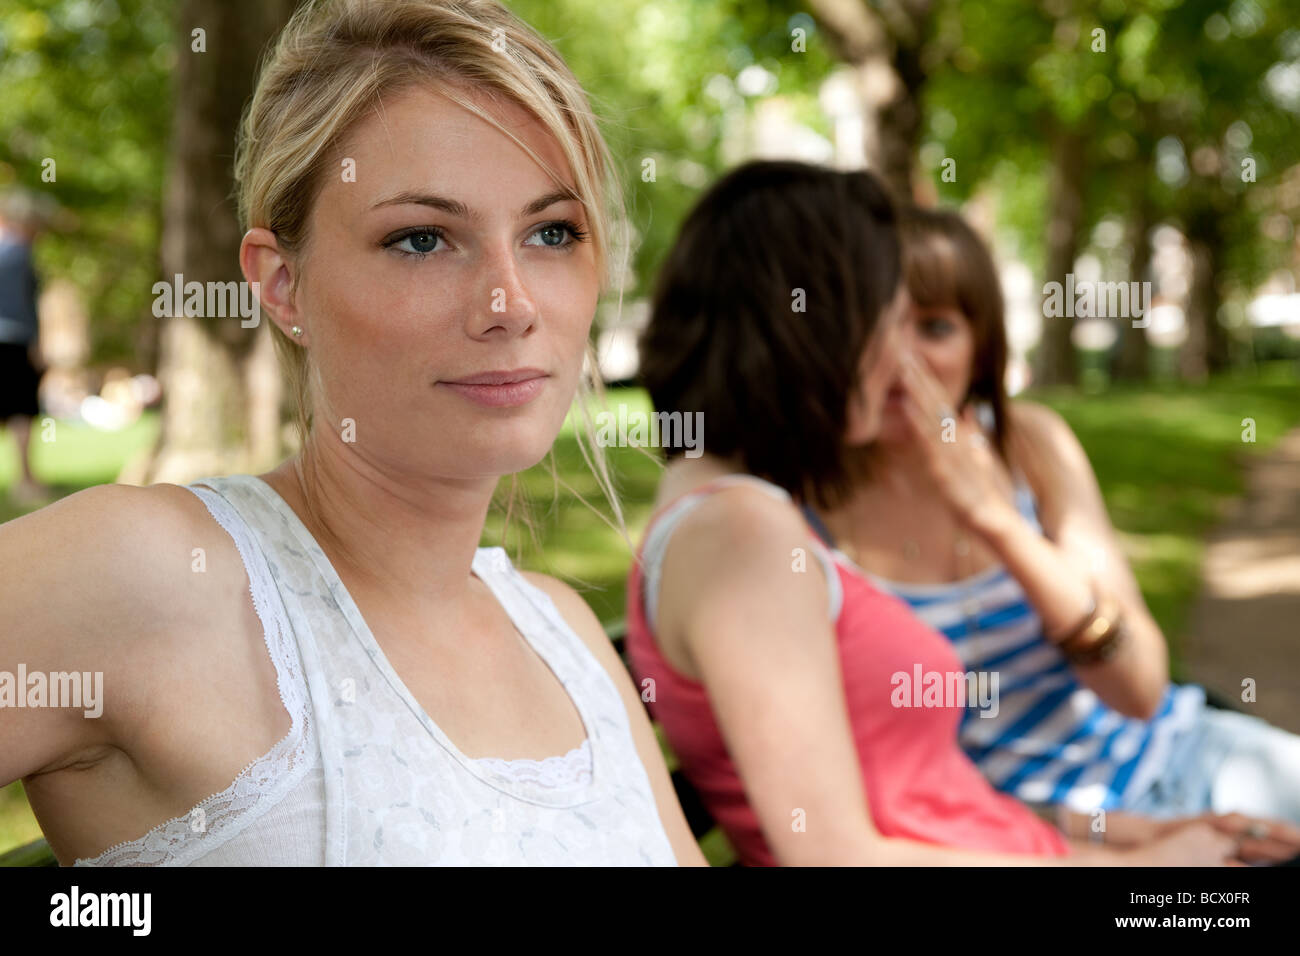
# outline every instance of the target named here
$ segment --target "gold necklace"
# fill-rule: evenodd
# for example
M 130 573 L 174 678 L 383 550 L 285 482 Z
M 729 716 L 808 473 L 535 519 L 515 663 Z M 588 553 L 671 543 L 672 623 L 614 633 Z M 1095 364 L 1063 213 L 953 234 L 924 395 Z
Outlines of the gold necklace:
M 965 533 L 958 532 L 954 540 L 953 549 L 960 562 L 958 568 L 958 580 L 961 579 L 962 565 L 970 553 L 970 541 Z M 903 541 L 902 551 L 903 557 L 910 562 L 914 562 L 921 557 L 921 549 L 915 539 L 907 538 Z M 856 564 L 860 564 L 858 547 L 849 539 L 845 538 L 838 544 L 838 548 L 844 553 Z
M 951 583 L 960 592 L 958 599 L 966 625 L 967 635 L 973 635 L 979 631 L 978 616 L 981 610 L 981 605 L 975 598 L 964 574 L 966 564 L 965 560 L 970 554 L 970 541 L 967 535 L 959 530 L 956 535 L 953 547 L 958 560 L 956 580 Z M 846 538 L 837 546 L 855 565 L 865 570 L 865 566 L 860 559 L 859 550 L 851 540 Z M 910 563 L 921 557 L 921 549 L 915 539 L 907 538 L 903 544 L 903 555 Z

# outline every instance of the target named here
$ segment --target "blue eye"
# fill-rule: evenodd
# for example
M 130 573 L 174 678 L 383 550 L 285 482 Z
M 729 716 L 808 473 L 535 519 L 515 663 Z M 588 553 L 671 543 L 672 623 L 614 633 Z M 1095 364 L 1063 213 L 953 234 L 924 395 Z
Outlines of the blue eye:
M 550 224 L 537 231 L 536 235 L 543 237 L 543 245 L 557 246 L 563 244 L 566 238 L 566 232 L 559 224 Z M 554 242 L 549 240 L 554 238 Z
M 924 335 L 931 338 L 940 338 L 945 336 L 955 329 L 952 322 L 945 318 L 939 317 L 925 317 L 920 320 L 919 324 Z
M 416 227 L 401 231 L 382 241 L 383 248 L 394 249 L 400 254 L 422 260 L 438 250 L 438 243 L 445 240 L 445 233 L 437 227 Z M 576 224 L 567 219 L 543 224 L 530 236 L 527 244 L 563 251 L 578 242 L 587 241 L 587 233 Z M 539 244 L 531 241 L 535 237 L 543 237 Z
M 580 228 L 577 224 L 567 220 L 563 220 L 544 224 L 532 235 L 537 236 L 550 236 L 558 241 L 552 242 L 544 240 L 541 244 L 546 247 L 560 249 L 565 248 L 576 242 L 586 241 L 587 233 Z M 572 241 L 564 241 L 566 232 L 572 236 Z
M 409 255 L 413 255 L 422 258 L 435 250 L 438 242 L 443 238 L 440 231 L 428 228 L 408 230 L 384 242 L 386 248 L 397 247 L 399 252 Z M 401 244 L 409 241 L 412 245 L 409 249 L 401 248 Z

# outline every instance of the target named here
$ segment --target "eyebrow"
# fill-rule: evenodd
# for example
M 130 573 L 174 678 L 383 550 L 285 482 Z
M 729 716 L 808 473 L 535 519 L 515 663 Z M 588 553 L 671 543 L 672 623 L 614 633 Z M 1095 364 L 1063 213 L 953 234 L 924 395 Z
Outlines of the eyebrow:
M 441 210 L 451 215 L 475 222 L 481 221 L 481 214 L 468 208 L 465 204 L 457 200 L 426 193 L 404 191 L 374 204 L 373 208 L 377 209 L 385 206 L 403 204 L 418 204 Z M 520 219 L 540 212 L 554 204 L 566 201 L 581 201 L 576 193 L 566 188 L 544 195 L 527 203 L 517 214 Z

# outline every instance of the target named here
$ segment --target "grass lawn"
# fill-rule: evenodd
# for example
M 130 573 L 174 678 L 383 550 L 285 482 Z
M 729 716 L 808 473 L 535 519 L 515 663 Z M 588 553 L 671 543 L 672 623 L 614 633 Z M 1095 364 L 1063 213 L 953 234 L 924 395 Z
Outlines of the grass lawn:
M 1300 370 L 1295 363 L 1280 362 L 1262 366 L 1259 376 L 1218 377 L 1205 387 L 1113 388 L 1100 396 L 1083 396 L 1076 393 L 1041 392 L 1031 397 L 1055 408 L 1070 423 L 1090 457 L 1110 513 L 1151 610 L 1170 643 L 1172 675 L 1176 681 L 1184 674 L 1181 641 L 1186 616 L 1197 593 L 1204 535 L 1217 521 L 1226 502 L 1243 491 L 1241 463 L 1249 457 L 1266 453 L 1283 433 L 1300 421 Z M 1255 442 L 1243 442 L 1244 418 L 1255 421 Z
M 105 431 L 80 423 L 57 421 L 50 432 L 43 431 L 38 418 L 32 433 L 32 466 L 36 477 L 52 487 L 60 497 L 94 485 L 113 482 L 125 463 L 153 446 L 160 431 L 160 420 L 156 412 L 149 411 L 134 423 L 119 431 Z M 0 428 L 0 489 L 7 489 L 18 480 L 21 471 L 15 442 Z M 0 524 L 31 510 L 17 507 L 5 496 L 0 496 Z
M 1095 397 L 1072 392 L 1039 392 L 1029 397 L 1053 406 L 1070 422 L 1089 454 L 1113 518 L 1154 615 L 1170 639 L 1174 674 L 1181 674 L 1179 635 L 1196 588 L 1203 536 L 1215 522 L 1226 500 L 1241 492 L 1241 457 L 1265 452 L 1283 432 L 1300 421 L 1300 380 L 1292 363 L 1266 366 L 1256 377 L 1222 377 L 1201 388 L 1170 387 L 1116 388 Z M 623 618 L 629 548 L 579 450 L 572 425 L 568 423 L 554 446 L 553 469 L 546 462 L 519 477 L 531 502 L 531 518 L 541 549 L 516 524 L 504 542 L 522 566 L 559 576 L 577 587 L 606 624 Z M 60 422 L 55 441 L 36 445 L 37 475 L 66 493 L 113 479 L 121 465 L 154 442 L 159 424 L 152 414 L 122 432 L 108 433 Z M 648 519 L 660 464 L 634 447 L 605 449 L 623 505 L 628 539 L 637 543 Z M 0 790 L 0 851 L 40 836 L 18 783 Z M 11 441 L 0 441 L 0 487 L 7 487 L 17 476 L 17 461 Z M 650 410 L 642 390 L 623 389 L 610 392 L 608 404 L 628 403 L 630 410 Z M 705 842 L 705 853 L 715 865 L 731 861 L 729 847 L 714 833 Z M 502 515 L 494 511 L 485 530 L 484 544 L 502 544 Z M 1256 443 L 1242 442 L 1244 418 L 1255 420 Z M 0 522 L 22 513 L 0 499 Z

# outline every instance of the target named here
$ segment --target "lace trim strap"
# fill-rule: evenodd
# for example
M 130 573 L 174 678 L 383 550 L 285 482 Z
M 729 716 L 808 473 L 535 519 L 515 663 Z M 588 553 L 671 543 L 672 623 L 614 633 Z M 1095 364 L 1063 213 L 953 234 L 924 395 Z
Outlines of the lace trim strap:
M 230 840 L 284 797 L 314 764 L 315 728 L 310 712 L 308 691 L 289 623 L 264 554 L 252 539 L 252 534 L 234 508 L 217 492 L 193 485 L 185 486 L 203 501 L 211 516 L 233 539 L 249 579 L 252 602 L 263 628 L 266 645 L 277 674 L 278 695 L 291 718 L 291 729 L 267 753 L 248 764 L 228 788 L 206 798 L 185 814 L 159 824 L 142 837 L 118 843 L 92 858 L 75 860 L 74 865 L 117 866 L 182 865 Z
M 580 785 L 591 780 L 592 772 L 592 759 L 589 739 L 564 755 L 547 757 L 539 761 L 527 758 L 508 760 L 497 758 L 479 758 L 476 762 L 484 768 L 519 781 L 550 788 L 559 788 Z

